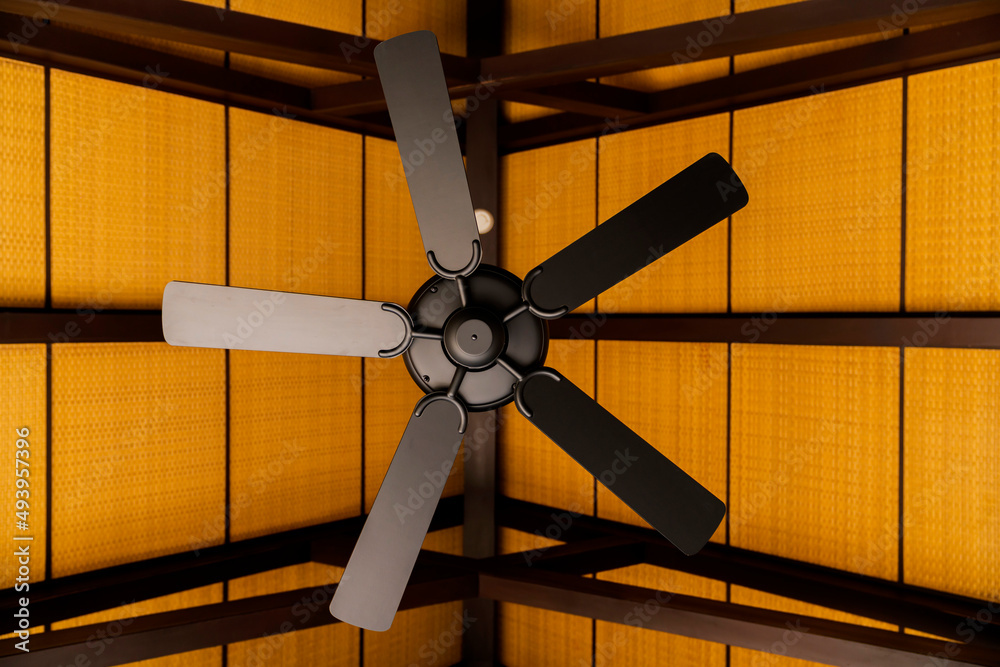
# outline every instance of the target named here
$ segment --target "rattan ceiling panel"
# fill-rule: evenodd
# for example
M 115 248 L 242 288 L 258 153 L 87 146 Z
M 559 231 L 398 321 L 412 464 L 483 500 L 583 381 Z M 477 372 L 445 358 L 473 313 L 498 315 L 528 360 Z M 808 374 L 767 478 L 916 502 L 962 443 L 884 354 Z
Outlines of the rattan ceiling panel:
M 1000 184 L 996 175 L 1000 172 L 1000 61 L 995 60 L 913 76 L 909 80 L 907 139 L 906 224 L 906 308 L 915 311 L 1000 310 Z M 942 99 L 955 102 L 943 105 Z
M 1000 352 L 989 350 L 910 349 L 906 350 L 904 380 L 904 493 L 903 502 L 904 550 L 904 579 L 907 583 L 1000 602 L 1000 574 L 991 555 L 1000 541 L 1000 512 L 991 492 L 1000 476 Z
M 498 487 L 502 495 L 561 508 L 589 515 L 594 511 L 594 478 L 553 442 L 525 419 L 512 404 L 501 409 L 501 419 L 498 434 Z M 590 341 L 552 340 L 550 344 L 546 365 L 556 369 L 582 390 L 592 396 L 594 391 L 595 371 L 595 344 Z
M 164 284 L 173 279 L 212 283 L 225 283 L 225 149 L 224 114 L 221 106 L 158 91 L 54 70 L 51 75 L 51 207 L 52 305 L 60 308 L 159 308 Z
M 267 18 L 306 25 L 353 35 L 364 35 L 362 24 L 363 0 L 329 0 L 320 3 L 308 0 L 229 0 L 227 4 L 232 11 L 259 15 Z M 230 56 L 230 65 L 233 69 L 308 87 L 313 87 L 356 80 L 361 77 L 322 69 L 255 57 L 233 52 Z M 342 52 L 350 53 L 350 48 L 358 48 L 352 41 L 340 46 Z
M 728 350 L 725 344 L 600 341 L 597 351 L 597 399 L 604 407 L 725 503 L 727 493 L 727 402 Z M 597 516 L 635 525 L 648 526 L 640 517 L 602 484 L 597 484 Z M 725 543 L 726 531 L 724 521 L 713 537 L 713 541 Z
M 45 78 L 44 68 L 0 58 L 0 153 L 5 157 L 0 162 L 0 232 L 0 245 L 3 249 L 3 260 L 0 264 L 0 305 L 18 307 L 40 307 L 44 305 L 46 288 L 45 189 Z
M 501 602 L 497 604 L 497 659 L 507 667 L 577 667 L 591 664 L 593 629 L 593 620 L 584 617 L 554 612 L 516 604 Z M 507 529 L 500 529 L 498 536 L 498 547 L 501 553 L 511 553 L 544 548 L 556 543 L 552 541 L 544 541 L 535 535 Z
M 735 546 L 893 580 L 897 579 L 898 552 L 899 390 L 899 352 L 897 348 L 869 348 L 751 345 L 732 345 L 731 432 L 730 542 Z
M 609 134 L 599 140 L 600 149 L 598 183 L 598 218 L 602 223 L 708 153 L 715 152 L 727 157 L 729 153 L 729 113 L 617 134 Z M 728 221 L 723 221 L 598 297 L 598 309 L 603 312 L 726 312 L 728 298 Z M 652 262 L 661 254 L 657 248 L 650 248 L 648 260 Z
M 352 667 L 358 665 L 360 653 L 360 629 L 341 623 L 303 630 L 294 626 L 307 623 L 316 614 L 327 615 L 334 585 L 339 581 L 344 569 L 319 563 L 304 563 L 229 581 L 229 600 L 235 600 L 299 589 L 311 589 L 301 600 L 289 620 L 293 629 L 263 638 L 228 645 L 226 667 L 248 667 L 255 665 L 274 667 L 297 667 L 301 665 L 322 665 L 332 667 Z
M 156 343 L 78 344 L 53 345 L 52 360 L 52 573 L 55 577 L 222 543 L 225 506 L 225 386 L 223 351 L 173 347 Z
M 900 79 L 735 112 L 733 138 L 733 166 L 750 193 L 750 205 L 733 216 L 732 243 L 732 309 L 737 312 L 826 311 L 894 311 L 900 306 L 902 91 Z
M 531 269 L 594 228 L 596 211 L 595 183 L 597 168 L 597 143 L 591 139 L 505 156 L 501 162 L 501 203 L 502 219 L 499 225 L 500 264 L 523 279 Z M 573 312 L 588 312 L 593 310 L 595 303 L 592 299 Z
M 652 665 L 662 663 L 666 657 L 673 666 L 723 667 L 727 665 L 725 645 L 647 629 L 643 627 L 670 603 L 671 595 L 688 595 L 720 601 L 726 600 L 726 583 L 643 564 L 604 572 L 598 575 L 599 579 L 648 588 L 663 592 L 641 607 L 622 617 L 621 623 L 596 621 L 595 654 L 604 660 L 600 664 L 611 666 Z
M 608 77 L 600 78 L 602 83 L 653 92 L 718 77 L 729 74 L 729 57 L 696 62 L 700 54 L 701 42 L 714 38 L 725 30 L 727 23 L 718 18 L 730 15 L 730 0 L 675 0 L 669 3 L 658 0 L 603 0 L 599 5 L 600 38 L 685 23 L 702 21 L 697 30 L 692 32 L 690 41 L 678 46 L 671 54 L 673 65 Z
M 512 53 L 595 39 L 597 35 L 597 0 L 505 0 L 503 9 L 504 21 L 503 37 L 504 41 L 503 53 Z M 511 122 L 518 122 L 553 114 L 556 110 L 538 106 L 504 102 L 501 106 L 505 118 Z
M 0 588 L 7 589 L 15 585 L 18 574 L 18 564 L 15 548 L 27 543 L 32 556 L 29 585 L 46 577 L 45 554 L 48 547 L 46 517 L 47 504 L 46 481 L 49 474 L 49 463 L 46 458 L 47 428 L 47 372 L 46 345 L 2 345 L 0 351 L 0 403 L 3 407 L 0 417 L 0 428 L 8 439 L 7 450 L 11 459 L 15 457 L 25 462 L 19 465 L 11 462 L 2 484 L 2 498 L 0 508 L 8 518 L 0 535 L 12 547 L 6 550 L 0 563 L 3 568 L 0 578 Z M 32 541 L 14 542 L 14 536 L 32 536 Z M 26 481 L 18 488 L 16 475 L 22 475 Z M 17 528 L 15 522 L 24 520 L 27 525 L 26 529 Z M 17 505 L 19 500 L 27 501 L 27 507 Z M 14 512 L 28 512 L 23 516 L 18 516 Z M 20 450 L 26 450 L 28 454 L 16 454 Z M 26 439 L 27 445 L 19 443 Z
M 458 1 L 441 2 L 436 0 L 365 0 L 367 28 L 367 35 L 380 40 L 385 40 L 395 36 L 418 30 L 430 30 L 436 34 L 441 52 L 462 56 L 466 55 L 466 3 Z
M 179 593 L 136 602 L 124 603 L 116 608 L 53 624 L 53 629 L 62 629 L 94 624 L 107 624 L 90 638 L 86 644 L 86 650 L 79 654 L 84 660 L 77 658 L 78 664 L 94 664 L 101 655 L 108 655 L 115 636 L 129 626 L 133 619 L 144 616 L 222 602 L 223 584 L 216 584 Z M 222 647 L 214 647 L 206 649 L 130 663 L 131 667 L 220 667 L 222 660 Z

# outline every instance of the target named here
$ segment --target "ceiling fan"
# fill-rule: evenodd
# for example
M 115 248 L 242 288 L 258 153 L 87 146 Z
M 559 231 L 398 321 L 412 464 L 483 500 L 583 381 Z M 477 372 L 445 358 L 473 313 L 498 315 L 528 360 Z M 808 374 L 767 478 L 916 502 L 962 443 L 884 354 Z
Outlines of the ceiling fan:
M 549 341 L 546 320 L 561 317 L 746 206 L 747 193 L 726 160 L 710 153 L 530 271 L 523 281 L 501 268 L 480 263 L 482 249 L 456 129 L 449 117 L 450 102 L 435 36 L 423 30 L 387 40 L 376 47 L 375 58 L 401 157 L 408 166 L 407 182 L 429 264 L 437 275 L 419 288 L 407 308 L 391 303 L 171 281 L 163 291 L 163 336 L 171 345 L 387 358 L 402 355 L 413 380 L 425 393 L 414 409 L 331 604 L 331 614 L 343 621 L 369 630 L 387 631 L 393 620 L 468 423 L 468 412 L 493 409 L 508 402 L 685 554 L 694 554 L 706 544 L 726 513 L 726 505 L 554 369 L 543 366 Z

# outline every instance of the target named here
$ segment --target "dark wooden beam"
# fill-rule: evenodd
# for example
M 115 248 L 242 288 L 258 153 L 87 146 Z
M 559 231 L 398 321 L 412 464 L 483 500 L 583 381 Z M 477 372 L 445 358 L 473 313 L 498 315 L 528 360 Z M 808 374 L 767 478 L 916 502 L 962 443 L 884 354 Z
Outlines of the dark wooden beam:
M 97 30 L 122 36 L 138 36 L 165 40 L 364 76 L 377 76 L 373 52 L 379 41 L 359 36 L 178 0 L 73 0 L 56 3 L 51 19 L 65 25 Z M 478 73 L 478 64 L 470 59 L 444 54 L 442 58 L 446 73 L 451 77 L 473 81 Z M 31 17 L 46 9 L 33 0 L 0 0 L 0 11 Z
M 326 116 L 311 109 L 311 91 L 307 88 L 237 71 L 209 63 L 76 31 L 51 23 L 38 29 L 31 38 L 23 43 L 7 38 L 0 40 L 0 53 L 18 60 L 159 90 L 271 114 L 278 110 L 286 117 L 354 132 L 361 132 L 385 138 L 393 138 L 392 127 L 360 119 Z M 21 34 L 24 17 L 0 13 L 0 31 L 4 34 Z M 215 12 L 212 8 L 181 1 L 183 5 Z M 145 7 L 147 3 L 125 3 L 136 8 Z M 58 5 L 65 10 L 73 5 Z M 37 12 L 39 5 L 30 3 L 34 7 Z
M 321 586 L 127 619 L 123 622 L 101 623 L 35 635 L 31 640 L 30 653 L 23 653 L 13 647 L 13 642 L 6 642 L 0 652 L 0 664 L 21 667 L 86 664 L 90 667 L 107 667 L 237 642 L 276 636 L 279 641 L 286 633 L 338 623 L 328 610 L 329 602 L 336 588 L 335 584 Z M 442 572 L 438 569 L 431 577 L 416 571 L 402 598 L 400 610 L 411 609 L 458 600 L 476 595 L 478 587 L 477 574 L 467 572 Z M 79 662 L 81 655 L 87 662 Z
M 313 561 L 345 565 L 363 524 L 364 516 L 215 546 L 192 545 L 189 551 L 31 584 L 31 609 L 33 625 L 38 626 L 116 607 L 124 600 L 140 601 L 295 564 Z M 432 531 L 462 525 L 464 498 L 457 496 L 441 500 L 431 526 Z M 14 614 L 20 595 L 8 588 L 0 596 L 0 613 Z
M 1000 654 L 976 642 L 960 645 L 893 631 L 880 630 L 806 616 L 681 595 L 590 578 L 528 568 L 512 568 L 481 573 L 480 593 L 503 601 L 632 626 L 829 664 L 880 667 L 926 667 L 930 656 L 954 654 L 949 665 L 1000 665 Z
M 556 526 L 560 526 L 558 538 L 570 544 L 504 557 L 503 563 L 509 565 L 522 561 L 540 564 L 541 568 L 576 573 L 601 570 L 604 564 L 614 566 L 614 558 L 628 559 L 628 544 L 642 545 L 641 562 L 718 580 L 889 623 L 919 630 L 956 641 L 966 641 L 961 628 L 967 628 L 967 618 L 985 627 L 977 633 L 976 641 L 1000 654 L 1000 614 L 991 614 L 992 619 L 975 621 L 983 609 L 990 609 L 990 602 L 928 589 L 710 542 L 695 557 L 687 557 L 669 545 L 653 530 L 589 516 L 575 515 L 564 510 L 503 497 L 498 500 L 498 521 L 500 525 L 539 535 Z M 571 570 L 560 567 L 562 562 L 572 563 Z M 610 537 L 621 541 L 601 543 Z M 603 550 L 589 546 L 602 546 Z
M 888 79 L 1000 56 L 1000 14 L 941 27 L 835 51 L 650 94 L 646 103 L 649 112 L 642 114 L 623 114 L 622 128 L 633 130 L 704 115 L 735 110 Z M 607 123 L 602 119 L 575 113 L 553 115 L 505 126 L 500 134 L 504 153 L 601 135 L 607 132 Z
M 658 315 L 603 314 L 571 315 L 549 322 L 550 336 L 558 339 L 790 344 L 804 345 L 890 346 L 999 349 L 1000 345 L 1000 313 L 992 312 L 887 313 L 883 314 L 849 313 L 771 313 L 754 314 Z
M 160 310 L 119 310 L 98 312 L 95 307 L 75 309 L 9 309 L 0 311 L 0 344 L 13 343 L 132 342 L 163 342 Z
M 804 2 L 660 28 L 482 59 L 482 74 L 508 88 L 528 88 L 578 81 L 656 67 L 706 60 L 803 44 L 870 34 L 905 27 L 914 28 L 954 21 L 972 20 L 1000 12 L 1000 5 L 992 0 L 923 0 L 915 12 L 905 14 L 897 0 L 813 0 Z

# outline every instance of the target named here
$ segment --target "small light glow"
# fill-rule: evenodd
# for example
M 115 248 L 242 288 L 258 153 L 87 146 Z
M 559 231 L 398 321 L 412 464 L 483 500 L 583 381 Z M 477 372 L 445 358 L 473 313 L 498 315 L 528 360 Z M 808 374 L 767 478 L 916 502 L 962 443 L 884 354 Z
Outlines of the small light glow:
M 489 210 L 479 208 L 481 209 L 475 209 L 476 220 L 478 227 L 479 233 L 482 234 L 488 233 L 494 226 L 494 216 Z

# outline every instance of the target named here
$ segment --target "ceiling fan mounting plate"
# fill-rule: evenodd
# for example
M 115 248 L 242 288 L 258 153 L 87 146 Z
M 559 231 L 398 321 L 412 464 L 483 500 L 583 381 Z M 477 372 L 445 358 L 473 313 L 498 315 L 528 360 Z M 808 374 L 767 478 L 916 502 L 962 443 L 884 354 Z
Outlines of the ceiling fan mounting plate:
M 547 354 L 548 340 L 548 324 L 523 308 L 521 280 L 506 270 L 491 265 L 482 264 L 470 276 L 452 279 L 435 276 L 418 289 L 408 307 L 413 323 L 413 340 L 403 356 L 408 371 L 415 382 L 425 393 L 448 391 L 457 372 L 464 372 L 456 394 L 471 412 L 490 410 L 512 402 L 518 378 L 499 362 L 501 355 L 519 371 L 527 372 L 542 365 Z

